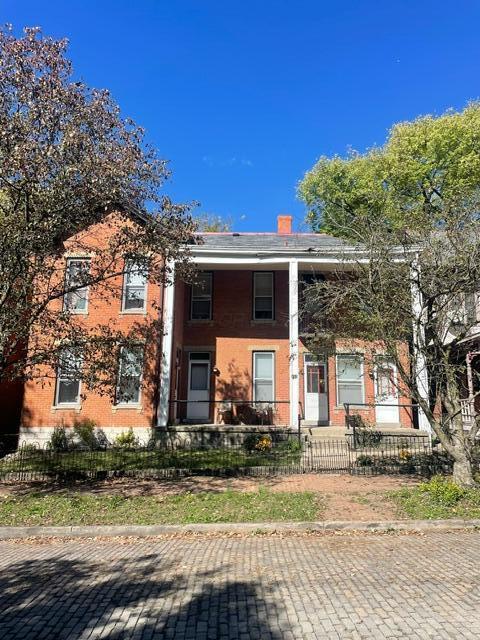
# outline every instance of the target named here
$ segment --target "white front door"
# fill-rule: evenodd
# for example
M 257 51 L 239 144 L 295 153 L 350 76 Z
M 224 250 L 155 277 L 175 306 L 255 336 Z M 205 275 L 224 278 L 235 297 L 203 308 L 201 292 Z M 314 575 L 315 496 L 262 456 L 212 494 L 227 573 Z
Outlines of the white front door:
M 210 353 L 196 353 L 192 352 L 189 355 L 187 410 L 187 419 L 204 421 L 209 419 L 210 413 Z
M 375 410 L 377 423 L 392 424 L 399 424 L 399 419 L 398 395 L 397 382 L 397 372 L 395 364 L 391 361 L 385 358 L 378 358 L 375 365 Z
M 319 423 L 328 421 L 327 371 L 326 363 L 311 354 L 304 355 L 304 378 L 305 400 L 305 420 Z

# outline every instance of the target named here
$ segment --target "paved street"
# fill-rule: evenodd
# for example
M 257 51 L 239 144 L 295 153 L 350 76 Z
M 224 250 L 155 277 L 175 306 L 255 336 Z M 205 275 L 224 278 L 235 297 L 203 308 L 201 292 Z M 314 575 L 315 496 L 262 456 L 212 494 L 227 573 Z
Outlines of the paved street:
M 278 537 L 272 536 L 126 540 L 83 540 L 47 543 L 0 542 L 0 638 L 5 639 L 99 638 L 254 639 L 446 638 L 453 639 L 480 638 L 480 533 L 456 533 L 416 535 L 381 535 Z

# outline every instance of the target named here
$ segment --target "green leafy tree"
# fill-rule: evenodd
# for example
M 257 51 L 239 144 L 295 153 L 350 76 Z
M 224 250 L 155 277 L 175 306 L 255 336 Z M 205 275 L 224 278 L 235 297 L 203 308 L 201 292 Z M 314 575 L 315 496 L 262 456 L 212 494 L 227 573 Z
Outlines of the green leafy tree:
M 185 262 L 184 245 L 194 228 L 188 206 L 175 204 L 160 191 L 168 174 L 167 165 L 144 140 L 144 131 L 132 121 L 121 116 L 119 108 L 106 90 L 92 89 L 72 77 L 72 67 L 66 56 L 67 42 L 43 36 L 39 28 L 28 28 L 18 38 L 9 27 L 0 30 L 0 270 L 0 379 L 36 376 L 43 364 L 58 365 L 62 343 L 82 347 L 87 383 L 113 382 L 115 369 L 111 360 L 120 342 L 144 340 L 153 327 L 144 324 L 127 332 L 106 322 L 95 327 L 88 325 L 61 303 L 66 297 L 88 286 L 98 301 L 119 294 L 117 284 L 123 274 L 125 257 L 135 258 L 153 282 L 169 281 L 170 271 L 163 258 L 178 259 L 180 266 Z M 74 250 L 78 256 L 95 252 L 95 268 L 80 271 L 74 281 L 65 279 L 65 249 Z M 101 224 L 101 243 L 92 249 L 89 231 Z
M 355 237 L 355 221 L 379 217 L 395 229 L 416 229 L 431 220 L 442 219 L 442 213 L 452 204 L 477 193 L 480 183 L 480 103 L 473 102 L 460 112 L 450 111 L 439 117 L 423 116 L 412 122 L 404 122 L 394 125 L 383 147 L 373 149 L 364 154 L 351 152 L 346 159 L 336 156 L 332 158 L 322 157 L 300 183 L 299 193 L 309 209 L 308 220 L 314 230 Z
M 382 358 L 393 360 L 398 371 L 398 389 L 419 405 L 432 430 L 454 461 L 454 478 L 460 485 L 473 485 L 478 456 L 477 436 L 480 429 L 480 416 L 476 417 L 470 430 L 464 430 L 461 410 L 467 397 L 471 406 L 479 395 L 480 383 L 474 371 L 469 384 L 466 358 L 469 352 L 479 350 L 475 338 L 479 331 L 478 293 L 480 278 L 480 230 L 478 214 L 480 207 L 480 106 L 473 103 L 461 113 L 449 113 L 438 118 L 427 117 L 395 126 L 384 147 L 346 159 L 322 159 L 303 181 L 300 192 L 310 208 L 310 222 L 314 230 L 322 229 L 346 239 L 345 248 L 339 251 L 340 262 L 338 270 L 323 282 L 315 283 L 307 297 L 313 324 L 313 343 L 324 348 L 334 348 L 339 341 L 350 342 L 353 350 L 361 339 L 372 366 Z M 411 344 L 410 367 L 405 364 L 405 346 Z

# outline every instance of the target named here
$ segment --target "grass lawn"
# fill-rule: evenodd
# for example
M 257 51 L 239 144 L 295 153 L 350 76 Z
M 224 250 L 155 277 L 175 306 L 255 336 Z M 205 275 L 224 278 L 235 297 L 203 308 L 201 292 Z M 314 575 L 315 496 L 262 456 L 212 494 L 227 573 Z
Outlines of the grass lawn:
M 141 496 L 125 497 L 116 495 L 98 496 L 89 494 L 69 493 L 47 495 L 34 493 L 17 497 L 9 496 L 0 499 L 0 526 L 44 525 L 133 524 L 191 524 L 195 523 L 293 521 L 317 520 L 323 508 L 314 492 L 300 492 L 294 493 L 272 492 L 263 488 L 256 492 L 240 492 L 228 490 L 224 492 L 187 493 L 170 496 Z
M 438 476 L 427 482 L 421 483 L 418 487 L 406 488 L 390 493 L 398 509 L 401 516 L 415 519 L 445 519 L 454 518 L 475 519 L 480 518 L 480 489 L 463 489 L 454 484 L 451 479 Z
M 266 453 L 248 452 L 242 449 L 224 449 L 207 448 L 203 449 L 151 450 L 132 451 L 117 449 L 98 451 L 78 451 L 58 452 L 46 450 L 21 451 L 20 455 L 0 460 L 0 474 L 20 472 L 35 472 L 52 473 L 65 472 L 122 471 L 146 470 L 175 468 L 180 469 L 215 469 L 260 466 L 278 466 L 298 463 L 301 455 L 299 452 L 292 452 L 279 448 Z

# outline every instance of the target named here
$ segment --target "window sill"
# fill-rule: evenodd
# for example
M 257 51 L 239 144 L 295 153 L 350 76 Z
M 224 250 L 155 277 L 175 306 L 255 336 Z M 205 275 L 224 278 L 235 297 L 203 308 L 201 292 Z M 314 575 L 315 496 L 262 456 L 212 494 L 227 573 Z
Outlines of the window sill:
M 76 410 L 78 413 L 81 409 L 81 404 L 75 403 L 64 403 L 66 404 L 54 405 L 51 407 L 51 411 L 56 412 L 56 411 L 67 410 L 69 411 Z
M 80 316 L 87 316 L 88 314 L 88 310 L 84 311 L 79 311 L 64 309 L 63 312 L 71 315 Z
M 253 319 L 250 321 L 250 325 L 253 326 L 259 324 L 266 324 L 275 326 L 277 323 L 277 321 L 273 319 Z
M 138 412 L 142 412 L 142 404 L 140 403 L 123 403 L 125 404 L 120 404 L 112 405 L 112 412 L 120 411 L 125 410 L 134 410 Z
M 148 314 L 147 313 L 146 309 L 139 309 L 137 310 L 122 310 L 120 311 L 120 315 L 141 315 L 145 316 Z
M 213 326 L 214 322 L 212 319 L 189 319 L 187 322 L 188 325 L 192 325 L 201 324 L 209 326 Z

